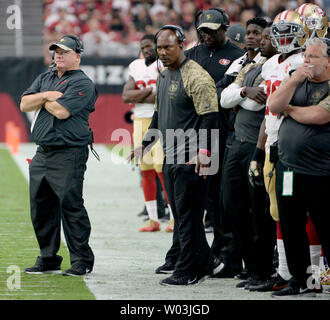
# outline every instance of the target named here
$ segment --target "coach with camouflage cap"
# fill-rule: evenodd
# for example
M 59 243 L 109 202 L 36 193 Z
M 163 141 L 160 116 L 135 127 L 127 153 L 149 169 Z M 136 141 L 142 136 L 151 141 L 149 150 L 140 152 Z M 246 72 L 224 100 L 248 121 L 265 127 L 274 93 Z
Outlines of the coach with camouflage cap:
M 90 143 L 89 118 L 90 113 L 94 111 L 94 107 L 97 97 L 97 92 L 94 84 L 80 68 L 80 58 L 83 51 L 83 44 L 79 38 L 75 36 L 68 35 L 63 37 L 48 48 L 53 52 L 54 67 L 38 76 L 32 84 L 22 95 L 20 106 L 22 112 L 36 112 L 31 127 L 32 140 L 39 146 L 29 166 L 30 180 L 30 201 L 32 222 L 40 249 L 40 253 L 34 266 L 25 269 L 25 273 L 33 274 L 52 273 L 60 273 L 62 257 L 57 255 L 60 245 L 61 221 L 70 255 L 71 268 L 65 271 L 63 275 L 79 276 L 91 272 L 94 264 L 94 255 L 88 243 L 91 229 L 89 220 L 82 195 L 84 175 L 89 152 L 88 145 Z

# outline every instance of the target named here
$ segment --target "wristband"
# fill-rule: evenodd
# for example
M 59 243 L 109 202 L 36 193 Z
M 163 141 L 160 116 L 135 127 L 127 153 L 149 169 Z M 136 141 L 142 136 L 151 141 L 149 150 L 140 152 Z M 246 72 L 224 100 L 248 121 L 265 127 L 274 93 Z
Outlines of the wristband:
M 199 149 L 199 153 L 201 153 L 206 154 L 209 158 L 211 154 L 209 153 L 211 152 L 206 149 Z
M 253 155 L 251 160 L 254 160 L 258 162 L 262 162 L 263 163 L 265 159 L 265 151 L 257 147 L 256 147 Z
M 240 95 L 243 99 L 244 98 L 246 97 L 246 93 L 245 90 L 246 92 L 246 87 L 244 87 L 241 89 Z

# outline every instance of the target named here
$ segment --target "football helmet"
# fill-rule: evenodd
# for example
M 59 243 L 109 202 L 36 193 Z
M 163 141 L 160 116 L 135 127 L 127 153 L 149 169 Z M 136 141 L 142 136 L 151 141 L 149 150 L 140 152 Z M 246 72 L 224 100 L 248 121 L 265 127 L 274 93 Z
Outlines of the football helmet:
M 295 11 L 299 13 L 302 17 L 309 30 L 310 38 L 316 36 L 320 38 L 322 38 L 326 36 L 328 24 L 328 18 L 326 12 L 317 5 L 315 4 L 310 3 L 306 3 L 299 6 Z
M 299 13 L 293 10 L 285 10 L 280 13 L 275 17 L 272 25 L 270 28 L 270 36 L 273 46 L 277 48 L 280 52 L 284 53 L 288 53 L 294 50 L 296 50 L 302 47 L 307 39 L 309 35 L 307 26 L 304 23 Z

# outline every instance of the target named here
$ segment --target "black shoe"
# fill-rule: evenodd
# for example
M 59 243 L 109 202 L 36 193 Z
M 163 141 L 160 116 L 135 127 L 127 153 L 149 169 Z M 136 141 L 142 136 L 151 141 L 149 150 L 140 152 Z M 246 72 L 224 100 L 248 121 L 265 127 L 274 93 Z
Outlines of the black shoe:
M 86 275 L 92 271 L 92 268 L 87 267 L 83 265 L 77 265 L 67 270 L 62 273 L 63 276 L 81 276 Z
M 162 222 L 166 222 L 170 220 L 170 214 L 166 214 L 161 217 L 158 216 L 160 221 Z
M 262 282 L 260 276 L 253 274 L 253 275 L 248 278 L 248 279 L 241 282 L 236 285 L 236 288 L 244 289 L 248 289 L 249 287 L 249 285 L 257 285 L 261 283 Z
M 202 282 L 207 278 L 208 278 L 208 275 L 198 276 L 186 276 L 176 277 L 172 275 L 173 276 L 171 276 L 160 281 L 160 284 L 164 286 L 185 286 L 198 284 Z
M 247 269 L 243 269 L 240 273 L 236 274 L 234 278 L 240 280 L 246 280 L 251 277 L 251 275 L 248 271 Z
M 61 265 L 60 267 L 63 258 L 60 256 L 56 256 L 56 257 L 58 261 L 56 262 L 47 262 L 46 263 L 47 259 L 42 259 L 42 257 L 38 256 L 35 264 L 33 267 L 29 267 L 24 270 L 24 273 L 31 274 L 46 274 L 44 273 L 52 274 L 56 274 L 61 273 Z
M 252 277 L 252 278 L 249 282 L 249 283 L 244 286 L 244 289 L 247 290 L 254 291 L 249 289 L 252 288 L 262 285 L 266 280 L 266 279 L 258 277 Z
M 243 289 L 251 282 L 252 278 L 248 278 L 248 279 L 238 283 L 236 286 L 236 288 Z
M 148 217 L 147 209 L 146 211 L 146 206 L 144 206 L 144 208 L 141 212 L 136 215 L 140 217 L 147 215 Z
M 168 262 L 164 262 L 166 263 L 156 269 L 155 272 L 157 274 L 172 274 L 174 272 L 175 266 L 172 264 Z
M 315 297 L 316 295 L 314 291 L 314 290 L 306 288 L 301 288 L 293 286 L 289 285 L 279 291 L 276 291 L 272 292 L 271 296 L 274 297 L 278 297 L 278 298 L 290 296 L 303 297 Z
M 236 274 L 237 276 L 238 271 L 234 271 L 229 267 L 225 265 L 224 265 L 222 269 L 216 274 L 210 277 L 213 278 L 230 278 L 234 278 Z
M 318 294 L 321 293 L 323 293 L 323 287 L 321 283 L 320 283 L 314 287 L 313 291 Z
M 213 277 L 215 276 L 223 269 L 224 265 L 219 258 L 215 257 L 214 258 L 212 273 L 210 276 Z
M 250 283 L 245 289 L 256 292 L 264 292 L 273 291 L 274 284 L 276 283 L 276 278 L 270 278 L 272 279 L 262 280 L 261 281 L 254 283 Z
M 249 285 L 249 290 L 252 291 L 264 292 L 273 291 L 277 291 L 281 290 L 287 286 L 288 285 L 288 281 L 284 280 L 279 274 L 275 277 L 270 279 L 268 279 L 260 284 L 258 285 Z

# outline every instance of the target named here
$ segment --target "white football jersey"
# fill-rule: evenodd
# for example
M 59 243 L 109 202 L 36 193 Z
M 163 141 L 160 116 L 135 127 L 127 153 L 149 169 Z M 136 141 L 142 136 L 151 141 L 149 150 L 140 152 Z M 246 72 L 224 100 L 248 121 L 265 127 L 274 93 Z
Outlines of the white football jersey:
M 278 115 L 270 112 L 268 105 L 268 101 L 271 94 L 280 86 L 282 81 L 288 77 L 290 71 L 296 69 L 303 64 L 304 60 L 302 52 L 289 56 L 285 61 L 279 62 L 280 53 L 275 55 L 266 61 L 262 68 L 262 76 L 265 81 L 265 83 L 267 90 L 267 97 L 265 117 L 266 121 L 265 123 L 267 138 L 265 148 L 268 154 L 270 145 L 274 143 L 278 138 L 278 131 L 280 126 L 283 119 L 283 116 L 278 117 Z
M 145 59 L 137 59 L 130 63 L 129 67 L 129 75 L 134 79 L 136 88 L 141 90 L 147 88 L 152 87 L 155 94 L 156 89 L 156 85 L 157 79 L 159 74 L 157 66 L 157 61 L 148 66 L 145 63 Z M 148 103 L 136 103 L 134 110 L 134 118 L 152 118 L 154 111 L 154 104 Z M 158 61 L 158 66 L 161 71 L 162 65 L 161 61 Z

